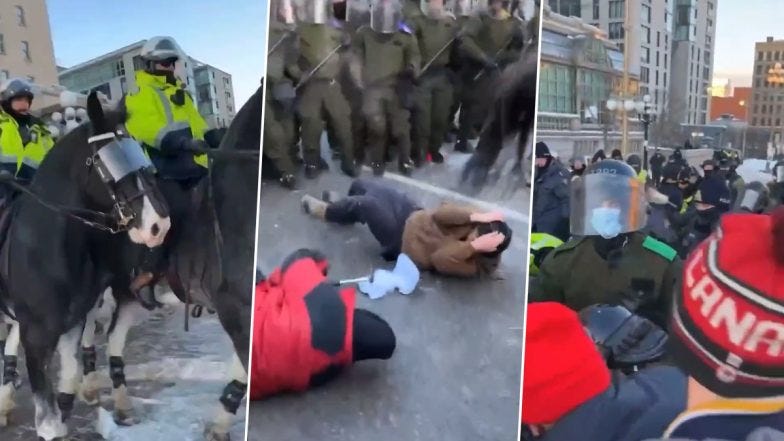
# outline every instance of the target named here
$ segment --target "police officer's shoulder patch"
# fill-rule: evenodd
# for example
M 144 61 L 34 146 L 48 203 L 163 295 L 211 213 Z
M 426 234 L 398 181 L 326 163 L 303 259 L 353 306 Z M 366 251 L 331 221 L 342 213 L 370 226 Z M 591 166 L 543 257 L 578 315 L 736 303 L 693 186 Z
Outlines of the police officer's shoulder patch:
M 677 251 L 665 243 L 654 238 L 650 236 L 647 236 L 642 244 L 644 248 L 649 250 L 671 262 L 677 257 Z
M 585 240 L 586 236 L 576 236 L 569 239 L 570 240 L 557 247 L 552 251 L 553 256 L 575 249 L 578 246 Z

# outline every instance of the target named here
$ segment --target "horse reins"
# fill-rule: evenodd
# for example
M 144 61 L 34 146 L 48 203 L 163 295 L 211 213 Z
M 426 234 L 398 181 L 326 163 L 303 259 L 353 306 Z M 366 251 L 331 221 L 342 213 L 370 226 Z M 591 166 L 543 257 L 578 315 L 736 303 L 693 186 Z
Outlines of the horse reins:
M 20 181 L 9 173 L 0 173 L 0 183 L 4 183 L 21 192 L 29 196 L 34 200 L 43 206 L 55 212 L 80 222 L 89 227 L 114 234 L 127 231 L 127 226 L 123 226 L 115 228 L 109 225 L 91 220 L 83 216 L 88 215 L 107 220 L 114 220 L 116 216 L 103 212 L 65 206 L 48 202 L 24 185 L 19 183 Z

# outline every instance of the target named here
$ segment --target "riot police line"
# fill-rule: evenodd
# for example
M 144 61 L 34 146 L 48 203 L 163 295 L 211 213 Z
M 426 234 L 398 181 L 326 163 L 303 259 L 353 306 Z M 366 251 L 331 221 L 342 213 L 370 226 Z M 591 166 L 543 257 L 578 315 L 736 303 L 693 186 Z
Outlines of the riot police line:
M 325 130 L 333 159 L 339 160 L 341 171 L 351 177 L 358 177 L 362 165 L 368 165 L 376 176 L 384 175 L 388 163 L 396 159 L 398 172 L 407 175 L 428 162 L 443 163 L 442 145 L 446 142 L 454 143 L 454 152 L 471 153 L 474 149 L 469 141 L 476 138 L 489 111 L 489 96 L 500 71 L 519 58 L 522 48 L 536 39 L 538 25 L 535 17 L 523 20 L 521 2 L 460 0 L 347 0 L 343 2 L 287 0 L 274 0 L 271 5 L 267 82 L 268 91 L 265 112 L 264 177 L 274 176 L 286 188 L 296 188 L 297 172 L 302 168 L 306 178 L 313 179 L 330 166 L 321 153 L 321 137 Z

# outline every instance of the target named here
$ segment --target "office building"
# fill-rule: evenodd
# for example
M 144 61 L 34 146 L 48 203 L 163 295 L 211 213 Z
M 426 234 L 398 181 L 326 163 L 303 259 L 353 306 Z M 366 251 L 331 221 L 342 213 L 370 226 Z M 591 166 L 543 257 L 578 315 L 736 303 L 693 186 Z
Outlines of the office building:
M 0 82 L 12 77 L 22 77 L 42 87 L 58 85 L 57 69 L 55 62 L 53 46 L 47 8 L 45 0 L 27 0 L 23 2 L 6 0 L 0 0 Z M 33 111 L 37 111 L 53 103 L 55 98 L 39 95 L 40 99 L 34 100 Z
M 755 43 L 754 66 L 752 81 L 752 91 L 750 111 L 750 123 L 752 127 L 767 128 L 774 131 L 774 141 L 778 144 L 784 144 L 781 140 L 781 134 L 784 121 L 784 73 L 777 70 L 777 64 L 784 64 L 784 40 L 776 40 L 772 37 L 767 37 L 766 41 Z

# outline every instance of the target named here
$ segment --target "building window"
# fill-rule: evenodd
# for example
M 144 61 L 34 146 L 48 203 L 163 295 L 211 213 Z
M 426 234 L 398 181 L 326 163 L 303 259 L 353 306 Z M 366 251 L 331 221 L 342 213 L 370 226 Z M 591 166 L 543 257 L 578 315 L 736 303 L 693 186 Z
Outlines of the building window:
M 668 54 L 666 53 L 664 53 L 664 68 L 667 69 L 668 67 Z
M 2 81 L 6 80 L 10 78 L 10 74 L 8 70 L 0 70 L 0 81 Z
M 769 50 L 767 53 L 766 51 L 766 61 L 771 61 L 772 59 L 772 54 Z
M 124 76 L 120 78 L 120 83 L 121 91 L 123 95 L 127 93 L 127 80 Z
M 649 82 L 649 68 L 647 67 L 641 67 L 640 70 L 640 81 L 645 83 Z
M 762 51 L 759 51 L 757 55 L 757 59 L 758 61 L 762 61 L 764 57 Z
M 650 49 L 646 47 L 642 47 L 641 54 L 641 59 L 643 63 L 649 64 L 650 62 Z
M 641 9 L 642 15 L 642 19 L 644 23 L 650 23 L 651 21 L 651 10 L 650 6 L 646 5 L 642 5 L 642 11 Z
M 656 67 L 658 68 L 660 65 L 660 52 L 658 51 L 656 51 Z
M 540 100 L 540 110 L 545 112 L 566 113 L 575 113 L 574 99 L 576 95 L 574 82 L 573 71 L 570 67 L 551 64 L 543 64 L 540 73 L 540 86 L 539 90 Z
M 655 72 L 655 84 L 658 88 L 659 84 L 659 72 L 658 68 Z
M 615 22 L 609 24 L 609 35 L 608 35 L 610 39 L 624 39 L 624 30 L 622 22 Z
M 114 68 L 115 70 L 115 76 L 124 76 L 125 74 L 125 68 L 124 63 L 122 59 L 116 61 Z
M 651 42 L 651 35 L 650 28 L 645 26 L 642 26 L 643 31 L 643 35 L 642 39 L 644 44 L 650 44 Z
M 211 77 L 214 81 L 215 77 L 215 73 L 216 72 L 212 71 L 210 73 L 211 75 Z
M 4 39 L 3 34 L 0 34 L 0 54 L 4 55 L 5 53 Z
M 17 5 L 16 7 L 15 5 L 17 20 L 17 22 L 19 26 L 26 26 L 25 12 L 22 6 Z
M 757 121 L 756 117 L 754 118 L 752 118 L 752 126 L 756 126 L 757 125 Z
M 593 12 L 593 19 L 595 20 L 599 20 L 599 15 L 600 11 L 599 0 L 593 0 L 593 8 L 592 6 Z
M 29 43 L 26 41 L 22 41 L 21 44 L 21 51 L 23 56 L 26 61 L 31 61 L 31 57 L 29 49 Z
M 624 10 L 625 2 L 624 0 L 611 0 L 609 3 L 609 18 L 614 19 L 620 18 L 624 18 L 625 12 Z

